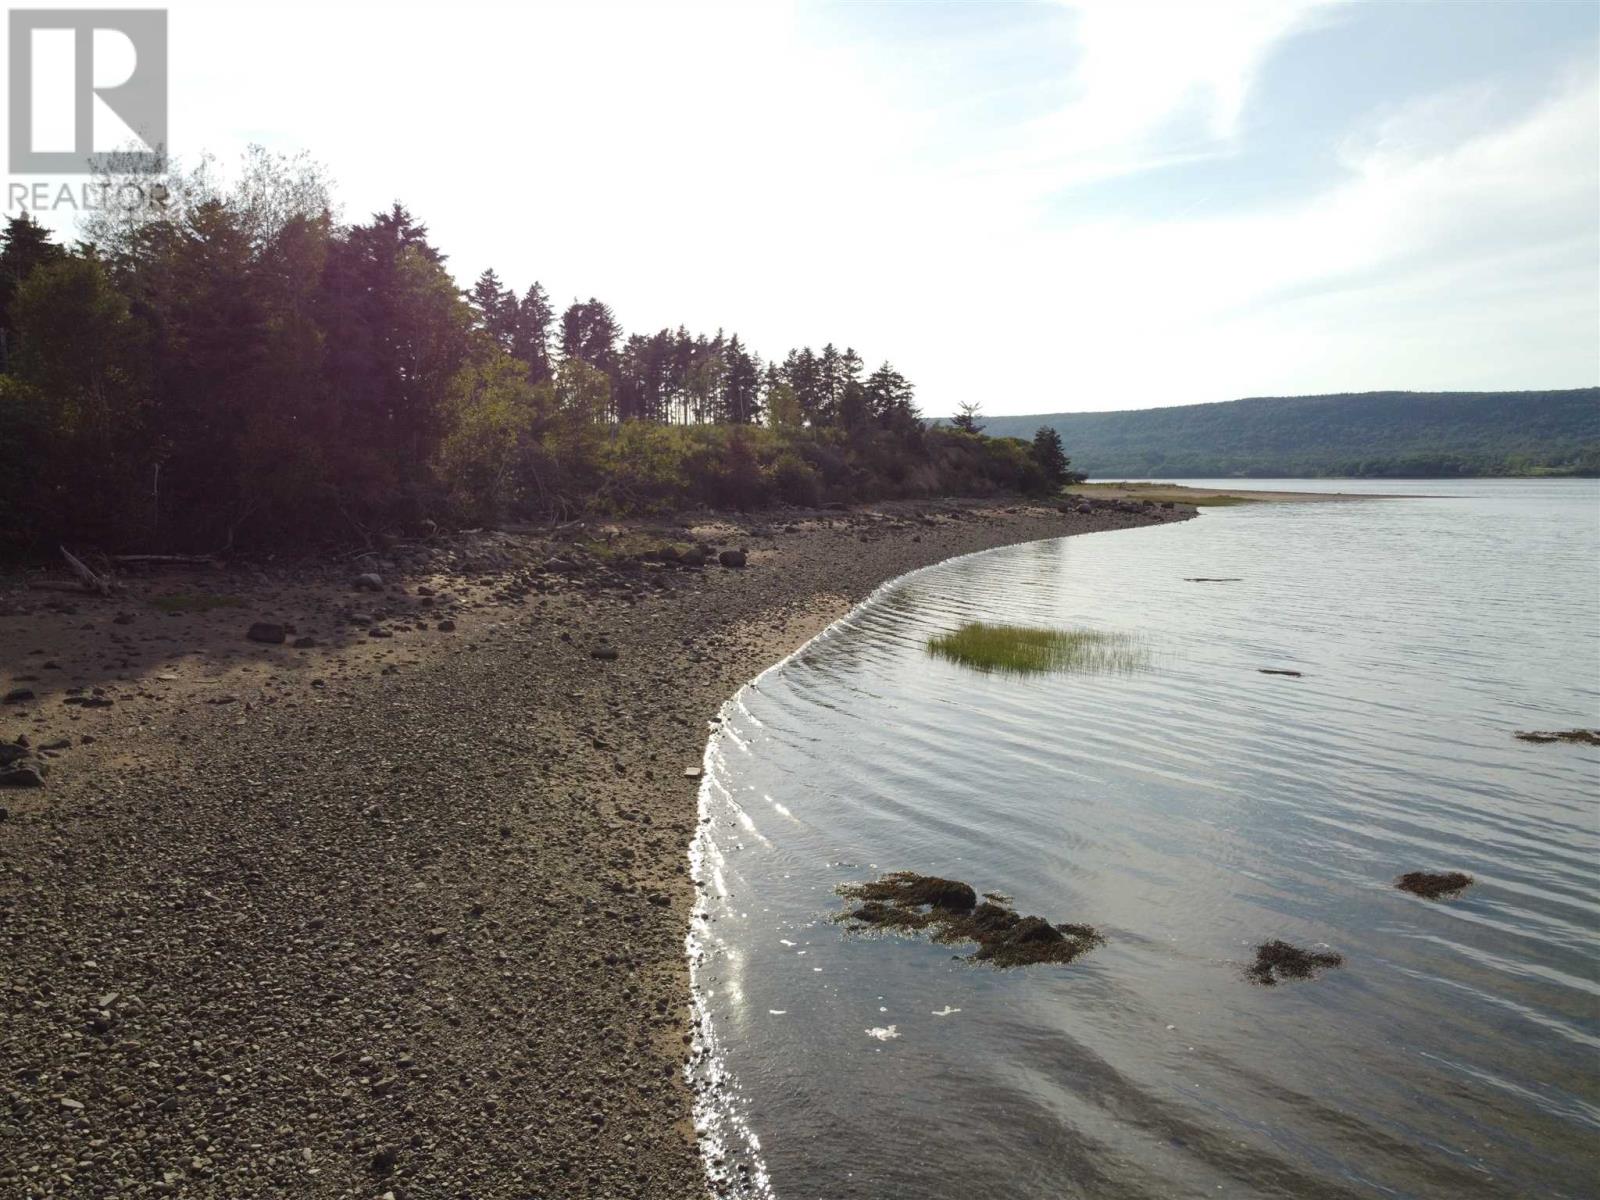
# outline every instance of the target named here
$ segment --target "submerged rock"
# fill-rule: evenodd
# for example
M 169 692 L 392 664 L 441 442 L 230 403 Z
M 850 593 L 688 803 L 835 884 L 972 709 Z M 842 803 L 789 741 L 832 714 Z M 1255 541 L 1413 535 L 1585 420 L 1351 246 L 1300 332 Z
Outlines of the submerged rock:
M 1324 969 L 1341 967 L 1344 961 L 1342 955 L 1331 951 L 1308 951 L 1279 940 L 1272 940 L 1258 946 L 1255 963 L 1246 970 L 1246 977 L 1263 986 L 1273 986 L 1281 981 L 1313 978 Z
M 989 898 L 980 904 L 973 888 L 964 882 L 898 871 L 875 881 L 841 886 L 840 895 L 861 902 L 838 918 L 856 930 L 879 929 L 896 932 L 929 930 L 934 940 L 942 943 L 973 942 L 979 947 L 969 958 L 1001 967 L 1068 962 L 1105 941 L 1091 926 L 1079 924 L 1052 924 L 1038 916 L 1025 916 Z
M 1441 873 L 1416 871 L 1404 874 L 1397 879 L 1395 885 L 1399 889 L 1429 899 L 1442 898 L 1463 891 L 1474 883 L 1473 876 L 1460 872 L 1447 872 Z

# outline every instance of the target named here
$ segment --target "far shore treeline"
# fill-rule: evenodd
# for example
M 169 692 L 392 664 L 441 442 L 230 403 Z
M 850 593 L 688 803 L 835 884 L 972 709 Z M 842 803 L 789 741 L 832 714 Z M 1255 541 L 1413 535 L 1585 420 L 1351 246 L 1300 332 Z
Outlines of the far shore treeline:
M 830 344 L 765 361 L 735 333 L 669 329 L 628 335 L 608 305 L 590 298 L 559 309 L 537 281 L 510 288 L 490 269 L 463 293 L 425 227 L 399 204 L 358 224 L 334 219 L 327 180 L 313 163 L 251 148 L 235 183 L 215 183 L 210 165 L 168 177 L 166 207 L 148 212 L 105 211 L 88 216 L 76 247 L 60 246 L 26 214 L 11 217 L 0 241 L 0 551 L 53 553 L 54 545 L 203 550 L 360 540 L 376 531 L 596 513 L 643 514 L 704 505 L 742 509 L 948 494 L 1051 493 L 1071 476 L 1058 437 L 1042 430 L 1037 443 L 927 426 L 915 407 L 913 385 L 886 362 L 871 369 L 855 350 Z

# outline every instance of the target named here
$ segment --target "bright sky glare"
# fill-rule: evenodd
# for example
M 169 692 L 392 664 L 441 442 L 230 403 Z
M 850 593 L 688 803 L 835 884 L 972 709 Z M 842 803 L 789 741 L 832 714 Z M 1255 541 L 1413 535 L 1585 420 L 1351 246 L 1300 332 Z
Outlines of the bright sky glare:
M 171 3 L 171 148 L 183 159 L 206 149 L 229 161 L 247 141 L 314 155 L 331 169 L 346 220 L 402 201 L 427 224 L 464 287 L 487 265 L 520 291 L 538 278 L 558 305 L 593 295 L 610 303 L 628 330 L 726 328 L 769 357 L 800 344 L 853 344 L 871 366 L 886 358 L 914 380 L 930 415 L 975 398 L 991 413 L 1131 408 L 1265 395 L 1376 389 L 1477 389 L 1590 386 L 1600 378 L 1600 8 L 1591 3 L 1301 3 L 1266 0 L 1057 3 L 651 4 L 394 5 Z

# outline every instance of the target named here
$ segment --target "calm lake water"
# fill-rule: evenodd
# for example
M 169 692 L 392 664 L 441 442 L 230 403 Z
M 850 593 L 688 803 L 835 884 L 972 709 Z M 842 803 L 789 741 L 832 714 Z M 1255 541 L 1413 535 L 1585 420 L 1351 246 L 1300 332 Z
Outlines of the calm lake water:
M 1320 482 L 1261 480 L 1246 486 L 1418 494 L 1408 499 L 1216 508 L 1179 525 L 1034 543 L 951 561 L 898 581 L 731 701 L 709 746 L 697 862 L 704 908 L 692 940 L 702 1024 L 703 1134 L 737 1194 L 800 1198 L 1595 1196 L 1600 1173 L 1600 750 L 1514 741 L 1513 730 L 1600 727 L 1600 481 Z M 843 932 L 835 887 L 901 868 L 948 876 L 1012 897 L 1019 912 L 1098 926 L 1108 943 L 1072 964 L 1003 971 L 959 960 L 966 948 Z M 1153 665 L 1134 675 L 994 678 L 928 655 L 925 639 L 973 618 L 1123 631 L 1147 638 Z M 1257 943 L 1273 938 L 1338 950 L 1346 965 L 1312 980 L 1263 989 L 1241 977 Z M 1395 876 L 1414 869 L 1463 869 L 1478 882 L 1456 900 L 1428 902 L 1394 890 Z M 1302 679 L 1259 674 L 1262 666 L 1300 670 Z

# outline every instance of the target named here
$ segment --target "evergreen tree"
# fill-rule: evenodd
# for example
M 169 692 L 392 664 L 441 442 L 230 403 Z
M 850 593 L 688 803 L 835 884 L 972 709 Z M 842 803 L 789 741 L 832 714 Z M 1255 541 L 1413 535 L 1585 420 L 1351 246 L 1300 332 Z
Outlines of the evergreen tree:
M 511 342 L 511 353 L 528 366 L 530 379 L 535 385 L 552 379 L 551 344 L 554 320 L 554 310 L 543 287 L 536 281 L 527 290 L 516 310 L 515 326 Z
M 511 353 L 518 332 L 519 308 L 514 291 L 503 288 L 499 278 L 492 268 L 483 270 L 472 288 L 466 295 L 475 317 L 476 326 L 485 333 L 503 350 Z
M 1070 469 L 1070 458 L 1066 455 L 1060 436 L 1052 426 L 1041 426 L 1032 438 L 1031 454 L 1054 491 L 1067 484 L 1082 482 L 1085 476 Z
M 955 429 L 968 434 L 977 435 L 982 433 L 984 426 L 980 421 L 981 413 L 981 406 L 977 403 L 960 403 L 958 413 L 951 419 L 951 424 Z
M 35 267 L 57 261 L 65 255 L 64 249 L 52 241 L 49 231 L 35 221 L 28 212 L 8 217 L 4 232 L 0 234 L 0 374 L 9 371 L 9 365 L 17 350 L 15 326 L 11 312 L 12 300 Z

